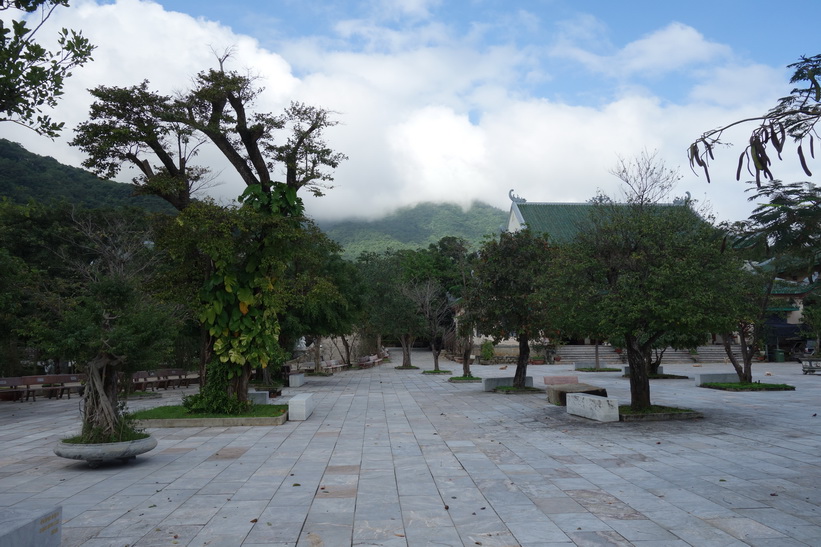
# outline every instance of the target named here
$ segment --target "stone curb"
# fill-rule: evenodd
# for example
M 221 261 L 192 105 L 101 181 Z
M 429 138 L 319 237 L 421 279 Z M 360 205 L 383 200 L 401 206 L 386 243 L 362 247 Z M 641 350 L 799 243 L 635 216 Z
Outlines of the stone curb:
M 287 412 L 282 415 L 277 417 L 248 417 L 226 418 L 196 418 L 174 419 L 149 419 L 136 421 L 138 427 L 145 428 L 166 428 L 189 427 L 224 427 L 247 426 L 279 426 L 284 424 L 287 420 Z

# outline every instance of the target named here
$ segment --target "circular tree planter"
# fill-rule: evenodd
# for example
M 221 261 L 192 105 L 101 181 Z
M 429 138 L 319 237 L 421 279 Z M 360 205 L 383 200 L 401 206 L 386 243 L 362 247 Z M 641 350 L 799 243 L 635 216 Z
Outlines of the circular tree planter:
M 119 460 L 125 462 L 151 450 L 157 446 L 157 440 L 150 436 L 145 438 L 132 441 L 95 444 L 74 444 L 60 441 L 54 449 L 54 454 L 64 458 L 87 461 L 91 468 L 99 467 L 103 461 Z

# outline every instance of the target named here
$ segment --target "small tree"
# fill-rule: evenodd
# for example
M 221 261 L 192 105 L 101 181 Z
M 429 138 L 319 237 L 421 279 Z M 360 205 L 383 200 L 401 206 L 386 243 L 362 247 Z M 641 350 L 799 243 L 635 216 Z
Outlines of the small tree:
M 75 234 L 58 251 L 59 258 L 78 274 L 73 297 L 60 297 L 61 303 L 54 328 L 41 331 L 40 347 L 48 347 L 78 362 L 80 370 L 87 374 L 87 382 L 83 397 L 83 421 L 82 442 L 95 443 L 128 440 L 133 433 L 125 420 L 118 402 L 119 374 L 128 364 L 153 365 L 168 357 L 178 321 L 148 290 L 157 266 L 158 252 L 145 243 L 151 240 L 144 218 L 114 211 L 109 213 L 81 212 L 74 216 Z
M 538 337 L 540 332 L 549 329 L 550 316 L 543 297 L 539 290 L 540 272 L 549 266 L 552 259 L 552 253 L 547 240 L 526 229 L 515 233 L 502 232 L 498 240 L 487 240 L 479 251 L 479 257 L 475 266 L 473 287 L 467 294 L 467 314 L 481 333 L 491 336 L 497 344 L 502 339 L 513 337 L 517 340 L 519 351 L 513 385 L 520 388 L 525 387 L 525 379 L 530 350 L 529 342 Z
M 653 349 L 661 341 L 672 337 L 696 339 L 710 332 L 725 332 L 735 319 L 735 305 L 739 298 L 734 283 L 742 264 L 722 252 L 722 233 L 700 218 L 687 206 L 654 206 L 599 203 L 591 215 L 591 226 L 580 233 L 564 253 L 574 259 L 562 261 L 563 271 L 553 274 L 564 283 L 554 293 L 563 298 L 567 307 L 579 307 L 578 312 L 562 312 L 561 330 L 575 331 L 589 329 L 590 334 L 623 341 L 630 369 L 631 405 L 636 411 L 650 406 L 649 367 Z

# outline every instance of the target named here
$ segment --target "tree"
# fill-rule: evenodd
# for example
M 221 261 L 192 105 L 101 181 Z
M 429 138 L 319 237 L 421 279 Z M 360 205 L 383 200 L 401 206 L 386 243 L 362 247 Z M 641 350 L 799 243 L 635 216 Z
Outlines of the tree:
M 52 328 L 40 330 L 38 344 L 77 362 L 79 370 L 86 373 L 87 381 L 83 397 L 83 443 L 98 443 L 126 440 L 131 431 L 118 403 L 118 377 L 128 366 L 154 366 L 168 357 L 178 323 L 170 308 L 149 291 L 161 254 L 146 242 L 152 239 L 144 215 L 125 211 L 94 212 L 84 211 L 73 214 L 73 233 L 56 251 L 56 258 L 77 274 L 71 295 L 57 295 L 60 306 L 54 309 L 55 319 Z
M 563 299 L 566 307 L 579 307 L 575 313 L 561 312 L 561 330 L 589 330 L 589 334 L 623 342 L 630 368 L 631 407 L 638 410 L 650 407 L 649 366 L 652 349 L 665 337 L 705 338 L 708 332 L 727 332 L 735 319 L 735 307 L 739 297 L 734 289 L 741 263 L 722 253 L 723 233 L 700 218 L 687 206 L 677 206 L 599 203 L 591 216 L 591 226 L 580 233 L 564 252 L 574 260 L 561 260 L 562 271 L 553 275 L 564 281 L 554 293 Z M 573 318 L 584 317 L 582 325 L 574 324 Z
M 453 329 L 454 324 L 451 304 L 447 295 L 439 282 L 431 278 L 425 279 L 413 279 L 404 283 L 401 287 L 402 294 L 414 304 L 424 326 L 424 332 L 428 339 L 434 362 L 434 371 L 439 371 L 439 356 L 443 348 L 444 339 Z
M 467 311 L 480 333 L 491 336 L 497 344 L 502 339 L 513 337 L 518 341 L 519 352 L 513 386 L 521 388 L 525 387 L 525 379 L 530 350 L 529 341 L 539 337 L 541 331 L 549 330 L 550 320 L 549 311 L 544 303 L 543 292 L 539 290 L 540 271 L 548 266 L 552 259 L 552 251 L 547 240 L 526 229 L 515 233 L 502 232 L 497 240 L 488 240 L 481 247 L 474 272 L 474 282 L 467 296 Z
M 752 123 L 758 125 L 751 131 L 748 144 L 739 156 L 736 177 L 739 181 L 744 167 L 754 177 L 757 185 L 762 183 L 762 174 L 765 180 L 773 180 L 774 176 L 770 168 L 774 155 L 780 159 L 788 137 L 798 143 L 796 150 L 802 168 L 808 176 L 812 176 L 803 146 L 808 143 L 810 156 L 814 157 L 814 139 L 818 136 L 815 127 L 821 117 L 821 54 L 809 57 L 802 56 L 799 61 L 787 66 L 795 70 L 789 83 L 798 84 L 789 95 L 779 100 L 776 106 L 763 115 L 742 119 L 706 132 L 690 145 L 688 152 L 691 168 L 700 167 L 710 182 L 709 161 L 714 159 L 714 150 L 723 143 L 721 139 L 725 131 L 733 127 Z
M 406 296 L 402 288 L 405 283 L 402 252 L 387 251 L 381 254 L 364 253 L 358 258 L 357 265 L 364 284 L 363 305 L 363 330 L 375 339 L 376 349 L 380 348 L 383 334 L 399 339 L 403 355 L 402 367 L 409 368 L 413 367 L 410 351 L 417 336 L 425 332 L 425 324 L 416 304 Z
M 35 41 L 35 36 L 57 7 L 69 5 L 67 0 L 0 0 L 0 12 L 14 10 L 20 13 L 21 19 L 11 19 L 9 28 L 6 21 L 0 20 L 0 121 L 10 121 L 31 129 L 39 133 L 53 138 L 58 135 L 65 123 L 53 121 L 45 110 L 56 106 L 62 91 L 65 79 L 70 76 L 73 69 L 90 61 L 94 47 L 82 34 L 72 30 L 62 29 L 58 35 L 56 51 L 49 51 Z M 39 21 L 34 20 L 34 28 L 30 27 L 27 17 L 32 14 L 39 15 Z
M 329 149 L 323 139 L 323 131 L 337 124 L 326 110 L 294 103 L 279 116 L 253 111 L 253 102 L 261 91 L 251 78 L 223 68 L 228 55 L 219 58 L 219 68 L 199 72 L 191 89 L 173 98 L 149 91 L 147 82 L 127 88 L 101 86 L 91 92 L 96 98 L 89 121 L 78 126 L 73 143 L 89 155 L 84 165 L 100 174 L 113 176 L 126 162 L 136 166 L 142 174 L 134 181 L 140 191 L 161 196 L 181 211 L 177 227 L 189 231 L 163 240 L 171 243 L 180 268 L 190 270 L 176 273 L 177 279 L 197 279 L 201 285 L 197 299 L 186 302 L 203 329 L 201 353 L 213 369 L 206 378 L 220 382 L 208 395 L 191 403 L 205 409 L 213 401 L 230 406 L 227 397 L 244 402 L 251 369 L 281 363 L 283 353 L 276 343 L 280 331 L 279 318 L 286 306 L 286 285 L 282 280 L 302 229 L 303 204 L 297 193 L 304 187 L 317 194 L 332 178 L 327 169 L 333 169 L 346 157 Z M 239 209 L 218 207 L 205 201 L 193 207 L 192 191 L 208 177 L 207 170 L 190 164 L 199 147 L 208 140 L 217 147 L 246 184 Z M 273 180 L 279 166 L 284 171 L 285 181 Z

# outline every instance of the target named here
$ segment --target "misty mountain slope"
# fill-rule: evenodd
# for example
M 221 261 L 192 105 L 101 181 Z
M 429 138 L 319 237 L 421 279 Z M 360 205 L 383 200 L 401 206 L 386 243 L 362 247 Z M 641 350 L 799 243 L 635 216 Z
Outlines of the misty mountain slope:
M 475 202 L 467 212 L 456 204 L 443 204 L 425 203 L 412 207 L 402 208 L 382 219 L 371 221 L 353 220 L 333 222 L 318 222 L 318 224 L 329 237 L 343 246 L 345 258 L 355 259 L 363 251 L 379 252 L 388 249 L 396 250 L 421 248 L 437 242 L 443 237 L 450 236 L 465 238 L 476 249 L 485 236 L 497 234 L 507 218 L 507 212 L 483 203 Z

